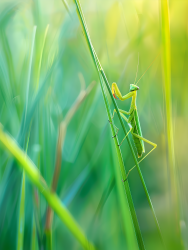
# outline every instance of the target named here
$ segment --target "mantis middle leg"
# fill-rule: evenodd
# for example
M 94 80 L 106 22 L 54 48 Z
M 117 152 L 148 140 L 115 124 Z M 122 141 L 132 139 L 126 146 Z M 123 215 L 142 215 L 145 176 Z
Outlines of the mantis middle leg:
M 129 112 L 119 109 L 120 114 L 122 117 L 128 124 L 130 128 L 130 129 L 123 139 L 122 142 L 117 146 L 121 146 L 123 142 L 130 132 L 131 132 L 132 128 L 132 127 L 129 122 L 127 118 L 127 116 L 126 118 L 124 114 L 129 115 L 130 115 L 130 112 Z M 114 115 L 116 111 L 114 108 L 112 119 L 113 119 Z M 115 136 L 112 137 L 115 137 L 116 136 L 119 130 L 119 128 Z

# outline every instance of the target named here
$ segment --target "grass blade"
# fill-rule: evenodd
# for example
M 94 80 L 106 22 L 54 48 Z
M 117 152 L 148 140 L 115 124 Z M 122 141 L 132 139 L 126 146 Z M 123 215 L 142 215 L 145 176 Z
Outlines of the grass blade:
M 114 168 L 115 176 L 116 183 L 119 197 L 119 204 L 121 211 L 123 222 L 123 224 L 127 241 L 127 248 L 130 249 L 138 249 L 136 242 L 134 230 L 132 226 L 132 221 L 130 216 L 128 215 L 130 214 L 129 205 L 126 198 L 124 192 L 125 194 L 121 181 L 120 183 L 121 178 L 121 174 L 117 163 L 118 162 L 117 155 L 114 150 L 114 146 L 111 140 L 111 151 Z M 136 216 L 136 214 L 132 214 L 132 216 Z
M 52 246 L 52 228 L 48 229 L 50 230 L 45 230 L 45 249 L 48 250 L 52 250 L 53 249 Z
M 100 217 L 101 214 L 104 206 L 109 196 L 115 185 L 115 180 L 114 175 L 112 178 L 111 176 L 103 192 L 98 205 L 95 213 L 95 218 L 98 217 Z
M 97 70 L 99 75 L 100 83 L 103 97 L 105 104 L 108 117 L 108 118 L 111 122 L 111 124 L 110 124 L 112 132 L 112 135 L 115 135 L 115 131 L 114 124 L 113 120 L 111 121 L 111 113 L 110 108 L 107 97 L 105 91 L 103 79 L 103 75 L 101 73 L 102 68 L 98 58 L 95 52 L 90 39 L 86 24 L 80 4 L 78 0 L 75 0 L 76 8 L 77 6 L 77 11 L 82 27 L 84 31 L 85 37 L 92 57 Z M 124 186 L 126 191 L 128 201 L 131 215 L 133 221 L 134 227 L 135 232 L 137 237 L 137 241 L 140 249 L 145 249 L 143 240 L 138 222 L 131 194 L 128 182 L 124 182 Z M 126 174 L 123 161 L 121 152 L 118 143 L 117 137 L 114 137 L 114 140 L 120 166 L 123 179 L 126 177 Z M 123 122 L 119 113 L 119 116 L 123 125 Z M 108 92 L 110 93 L 112 97 L 111 90 Z M 117 106 L 116 104 L 117 111 L 119 112 Z
M 20 205 L 19 222 L 18 230 L 17 245 L 17 250 L 19 250 L 23 249 L 24 230 L 24 222 L 25 214 L 24 210 L 25 204 L 25 172 L 23 171 L 22 179 L 21 192 L 20 201 Z
M 23 245 L 24 229 L 24 218 L 25 214 L 24 210 L 25 200 L 25 172 L 23 171 L 22 181 L 21 190 L 20 208 L 19 221 L 18 233 L 17 246 L 17 250 L 19 250 L 23 249 Z M 30 79 L 31 75 L 31 71 L 33 55 L 34 45 L 36 30 L 36 25 L 33 29 L 33 35 L 31 47 L 31 52 L 30 56 L 29 69 L 27 82 L 26 99 L 26 107 L 25 118 L 26 120 L 28 102 L 29 96 Z M 28 147 L 30 132 L 30 128 L 26 146 L 26 154 L 27 152 Z
M 38 73 L 36 85 L 36 90 L 38 90 L 39 85 L 39 81 L 41 69 L 42 62 L 44 49 L 46 41 L 46 39 L 49 27 L 49 24 L 48 24 L 45 30 L 43 41 L 42 45 L 41 52 L 39 60 Z
M 92 82 L 88 87 L 86 90 L 82 89 L 75 102 L 69 110 L 66 115 L 64 119 L 60 124 L 59 127 L 59 131 L 56 149 L 56 159 L 54 172 L 52 180 L 51 189 L 52 192 L 56 192 L 57 187 L 60 174 L 62 158 L 62 151 L 66 134 L 67 128 L 70 121 L 82 103 L 90 92 L 94 86 L 95 82 Z M 47 249 L 52 249 L 52 230 L 53 216 L 53 212 L 51 208 L 47 206 L 46 218 L 45 229 L 46 241 Z
M 33 221 L 32 230 L 31 245 L 31 250 L 33 250 L 38 249 L 37 245 L 36 230 L 35 219 L 33 214 Z
M 33 57 L 34 46 L 35 40 L 35 36 L 37 27 L 35 26 L 34 25 L 33 31 L 32 42 L 30 56 L 29 66 L 28 75 L 27 83 L 26 98 L 26 105 L 25 110 L 26 108 L 25 115 L 25 121 L 26 119 L 28 106 L 29 92 L 30 82 L 31 76 L 31 72 Z M 25 125 L 25 122 L 24 123 Z
M 161 0 L 161 4 L 162 34 L 162 53 L 163 71 L 164 85 L 166 112 L 166 128 L 167 134 L 168 156 L 168 165 L 170 174 L 171 196 L 171 200 L 172 204 L 171 209 L 173 210 L 172 215 L 173 219 L 171 219 L 171 224 L 175 219 L 175 224 L 171 227 L 174 232 L 173 232 L 176 237 L 180 239 L 181 238 L 180 233 L 180 212 L 178 194 L 177 186 L 178 188 L 177 172 L 175 163 L 174 144 L 174 140 L 172 120 L 172 116 L 171 93 L 171 55 L 170 48 L 171 50 L 170 35 L 169 12 L 167 0 Z M 183 244 L 180 241 L 179 244 Z M 178 233 L 178 237 L 177 236 Z
M 138 171 L 141 182 L 144 189 L 147 200 L 153 215 L 154 220 L 162 242 L 163 242 L 163 240 L 160 228 L 154 208 L 152 203 L 151 200 L 150 196 L 145 183 L 141 170 L 138 163 L 136 155 L 134 151 L 133 146 L 128 136 L 126 138 L 128 142 L 129 147 L 130 147 L 133 158 Z M 105 81 L 107 88 L 109 92 L 115 108 L 118 115 L 118 117 L 120 121 L 125 135 L 127 135 L 127 132 L 121 116 L 119 112 L 118 107 L 114 98 L 111 91 L 110 86 L 103 70 L 101 70 L 101 72 Z M 110 119 L 111 121 L 111 118 Z
M 103 78 L 108 91 L 119 118 L 121 125 L 126 136 L 127 133 L 122 117 L 121 117 L 115 100 L 113 96 L 106 76 L 95 51 L 91 42 L 89 34 L 85 20 L 81 7 L 79 0 L 74 0 L 75 3 L 77 8 L 77 12 L 82 26 L 89 49 L 95 64 L 98 71 L 104 100 L 108 115 L 108 118 L 111 123 L 112 134 L 115 135 L 113 122 L 111 119 L 111 114 L 108 102 L 105 93 L 103 85 L 103 81 L 101 77 Z M 132 155 L 140 177 L 148 202 L 154 218 L 155 223 L 157 228 L 162 242 L 163 242 L 159 224 L 152 204 L 146 185 L 139 166 L 133 147 L 131 142 L 128 136 L 127 137 L 128 144 L 131 150 Z M 126 175 L 125 170 L 123 170 L 123 179 Z M 116 145 L 116 139 L 114 139 Z M 139 238 L 141 239 L 140 235 Z
M 45 198 L 49 205 L 59 217 L 69 230 L 80 243 L 84 249 L 88 249 L 93 250 L 95 249 L 93 245 L 89 242 L 79 226 L 72 216 L 62 203 L 61 201 L 55 193 L 52 193 L 44 180 L 40 174 L 40 173 L 37 168 L 34 164 L 25 153 L 21 150 L 17 144 L 10 136 L 3 132 L 2 127 L 1 125 L 0 128 L 0 141 L 16 159 L 20 164 L 20 165 L 28 176 L 33 184 L 35 185 Z

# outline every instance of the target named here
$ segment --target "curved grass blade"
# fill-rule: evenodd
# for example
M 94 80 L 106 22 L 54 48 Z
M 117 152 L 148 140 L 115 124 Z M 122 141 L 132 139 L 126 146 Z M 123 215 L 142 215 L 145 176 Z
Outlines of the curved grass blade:
M 55 193 L 52 193 L 44 180 L 40 174 L 40 173 L 37 168 L 27 155 L 22 151 L 14 140 L 7 134 L 2 130 L 2 127 L 0 123 L 0 140 L 1 142 L 15 158 L 20 164 L 21 167 L 23 168 L 33 184 L 35 185 L 45 198 L 49 205 L 59 217 L 69 230 L 80 243 L 84 249 L 87 249 L 94 250 L 95 248 L 88 240 L 77 223 L 69 212 L 62 203 L 61 201 Z

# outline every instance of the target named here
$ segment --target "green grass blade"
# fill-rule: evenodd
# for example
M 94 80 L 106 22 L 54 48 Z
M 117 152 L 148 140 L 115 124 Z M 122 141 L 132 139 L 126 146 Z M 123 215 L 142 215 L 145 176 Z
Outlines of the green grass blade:
M 102 212 L 104 206 L 109 196 L 115 185 L 115 180 L 114 176 L 112 177 L 110 177 L 110 178 L 107 185 L 104 190 L 102 194 L 101 198 L 98 205 L 97 209 L 95 213 L 95 218 L 100 216 Z
M 138 173 L 143 187 L 144 189 L 147 200 L 153 215 L 154 220 L 162 243 L 163 243 L 163 239 L 160 228 L 154 208 L 145 182 L 140 168 L 138 163 L 136 155 L 134 151 L 133 146 L 128 136 L 126 138 L 128 142 L 129 148 L 130 146 L 131 151 L 135 164 L 137 168 Z M 114 98 L 111 91 L 110 86 L 107 79 L 105 74 L 102 68 L 101 71 L 101 72 L 103 76 L 104 80 L 106 84 L 106 86 L 110 95 L 115 108 L 117 113 L 125 135 L 127 135 L 127 132 L 121 116 L 119 112 L 118 107 Z M 124 180 L 126 179 L 126 175 L 125 174 L 123 178 Z M 111 117 L 111 115 L 109 120 L 112 122 Z M 127 182 L 126 180 L 125 184 Z M 114 133 L 113 134 L 114 136 Z
M 138 244 L 137 246 L 136 241 L 134 229 L 132 226 L 132 221 L 130 215 L 129 217 L 130 211 L 130 210 L 128 202 L 128 196 L 126 200 L 124 189 L 122 183 L 120 182 L 121 178 L 121 174 L 119 170 L 117 155 L 118 154 L 115 154 L 114 146 L 111 140 L 111 151 L 114 169 L 116 182 L 119 198 L 119 204 L 121 211 L 123 222 L 124 229 L 127 241 L 127 245 L 128 249 L 138 249 Z M 124 167 L 122 164 L 121 168 L 122 172 Z M 132 213 L 132 217 L 136 216 L 135 212 L 133 215 Z M 134 206 L 134 204 L 131 205 Z
M 33 184 L 35 185 L 45 198 L 49 205 L 59 217 L 69 230 L 80 243 L 84 249 L 88 249 L 93 250 L 95 249 L 93 245 L 89 242 L 79 226 L 70 213 L 62 203 L 61 201 L 55 193 L 52 193 L 44 180 L 40 174 L 40 173 L 37 168 L 34 164 L 24 152 L 22 151 L 14 140 L 2 130 L 2 126 L 0 124 L 0 140 L 1 142 L 15 158 L 20 164 L 20 165 L 28 176 Z
M 133 231 L 134 230 L 136 235 L 139 248 L 140 249 L 145 249 L 145 248 L 141 232 L 138 221 L 132 197 L 128 181 L 124 182 L 123 183 L 126 193 L 126 196 L 128 203 L 130 211 L 132 222 L 133 220 L 134 229 L 127 229 L 127 224 L 123 225 L 125 226 L 127 230 Z M 122 156 L 122 154 L 118 145 L 119 143 L 117 137 L 114 138 L 117 156 L 120 168 L 120 170 L 122 178 L 118 179 L 117 181 L 121 183 L 121 179 L 125 179 L 126 177 L 125 167 L 124 164 Z M 118 189 L 119 192 L 122 192 L 120 191 L 122 190 Z M 119 196 L 121 196 L 121 193 L 119 193 Z M 124 222 L 126 223 L 125 220 Z M 133 242 L 132 244 L 134 244 Z M 117 176 L 116 177 L 117 179 Z
M 126 135 L 127 133 L 123 120 L 119 112 L 118 107 L 115 100 L 113 96 L 106 76 L 95 51 L 92 45 L 87 27 L 84 17 L 79 0 L 74 0 L 75 3 L 77 8 L 77 12 L 83 28 L 86 39 L 88 45 L 93 59 L 97 69 L 99 73 L 99 77 L 100 79 L 103 96 L 108 115 L 108 119 L 112 122 L 111 127 L 113 136 L 115 134 L 114 131 L 113 121 L 111 121 L 111 114 L 107 99 L 105 95 L 105 93 L 101 77 L 101 74 L 103 78 L 108 91 L 112 100 L 113 104 L 115 108 L 122 127 L 125 134 Z M 162 237 L 159 224 L 152 204 L 146 185 L 139 166 L 133 147 L 131 142 L 128 136 L 127 137 L 128 144 L 129 146 L 132 154 L 142 183 L 148 202 L 154 218 L 155 222 L 157 228 L 162 241 Z M 124 172 L 124 177 L 126 176 L 125 173 L 125 169 Z
M 20 205 L 19 222 L 18 229 L 17 246 L 17 250 L 19 250 L 23 249 L 24 230 L 25 213 L 24 209 L 25 205 L 25 172 L 23 171 L 22 179 L 21 192 L 20 201 Z
M 37 237 L 36 232 L 35 218 L 33 214 L 33 222 L 32 229 L 31 244 L 31 250 L 37 250 L 38 249 L 37 244 L 37 240 L 36 235 Z
M 9 82 L 11 86 L 12 96 L 15 96 L 16 92 L 16 82 L 15 71 L 14 66 L 13 59 L 10 47 L 9 42 L 6 35 L 6 27 L 10 21 L 16 13 L 16 7 L 17 9 L 20 5 L 20 2 L 15 3 L 7 4 L 3 11 L 0 12 L 0 36 L 2 44 L 2 50 L 5 56 L 5 59 L 8 72 Z
M 178 194 L 177 186 L 178 188 L 177 172 L 175 162 L 174 144 L 173 125 L 172 121 L 171 88 L 171 53 L 170 30 L 169 15 L 168 0 L 161 0 L 161 4 L 162 34 L 162 57 L 163 67 L 164 89 L 165 94 L 166 116 L 166 129 L 167 133 L 168 155 L 168 165 L 170 174 L 171 194 L 171 200 L 172 204 L 171 209 L 173 210 L 172 215 L 173 218 L 171 222 L 175 220 L 175 225 L 172 226 L 175 235 L 180 239 L 181 238 L 180 233 L 180 212 Z
M 31 72 L 33 57 L 34 46 L 35 40 L 35 36 L 37 27 L 35 26 L 34 25 L 33 32 L 32 40 L 31 49 L 30 56 L 29 67 L 28 74 L 27 83 L 26 98 L 26 105 L 25 118 L 26 120 L 27 111 L 28 107 L 29 91 L 30 84 Z
M 23 248 L 24 227 L 24 218 L 25 214 L 24 210 L 25 200 L 25 172 L 23 171 L 22 181 L 21 190 L 20 208 L 19 221 L 18 233 L 17 244 L 17 250 L 22 250 Z M 34 45 L 36 30 L 36 25 L 33 29 L 33 34 L 31 48 L 30 60 L 29 65 L 29 69 L 27 82 L 26 97 L 26 106 L 25 119 L 27 114 L 27 110 L 29 95 L 29 89 L 30 85 L 31 71 L 33 56 Z M 29 130 L 29 134 L 27 139 L 26 148 L 26 153 L 27 153 L 29 141 L 30 132 L 30 128 Z M 31 129 L 31 126 L 30 127 Z
M 43 55 L 45 44 L 48 31 L 49 27 L 49 24 L 48 24 L 45 30 L 43 41 L 42 45 L 41 52 L 39 60 L 38 73 L 36 85 L 36 90 L 38 90 L 39 82 L 40 75 L 42 62 Z
M 105 91 L 103 79 L 101 72 L 102 67 L 101 66 L 97 56 L 91 43 L 91 42 L 87 28 L 83 14 L 79 1 L 75 0 L 75 3 L 77 8 L 77 12 L 83 28 L 87 43 L 94 62 L 99 75 L 100 83 L 103 97 L 105 104 L 108 117 L 108 118 L 111 122 L 111 113 L 110 108 L 107 97 Z M 137 237 L 137 241 L 140 249 L 145 249 L 143 240 L 142 236 L 138 222 L 131 194 L 128 182 L 124 182 L 124 186 L 126 191 L 128 201 L 130 209 L 131 216 L 133 221 L 134 227 L 135 232 Z M 114 140 L 118 157 L 122 175 L 123 179 L 127 178 L 126 177 L 126 174 L 123 161 L 121 152 L 118 143 L 117 137 L 115 137 Z M 115 130 L 113 120 L 112 121 L 110 125 L 112 131 L 112 135 L 115 135 Z
M 130 147 L 133 158 L 135 162 L 136 167 L 139 174 L 140 180 L 141 178 L 142 185 L 144 189 L 148 203 L 152 212 L 155 222 L 157 228 L 162 242 L 163 242 L 163 240 L 160 228 L 154 208 L 150 198 L 150 196 L 145 183 L 141 170 L 138 163 L 136 155 L 134 151 L 133 146 L 128 136 L 126 138 L 128 142 L 129 147 Z M 127 135 L 127 132 L 125 126 L 123 122 L 123 120 L 118 109 L 118 107 L 114 98 L 111 91 L 110 86 L 108 82 L 107 78 L 102 68 L 101 71 L 101 72 L 105 81 L 106 85 L 107 88 L 110 95 L 115 108 L 118 115 L 118 117 L 120 121 L 125 135 Z M 111 117 L 110 120 L 111 122 Z
M 45 244 L 46 248 L 44 249 L 48 250 L 52 250 L 53 249 L 52 246 L 52 228 L 48 229 L 50 230 L 45 230 L 45 235 L 46 239 L 45 240 Z

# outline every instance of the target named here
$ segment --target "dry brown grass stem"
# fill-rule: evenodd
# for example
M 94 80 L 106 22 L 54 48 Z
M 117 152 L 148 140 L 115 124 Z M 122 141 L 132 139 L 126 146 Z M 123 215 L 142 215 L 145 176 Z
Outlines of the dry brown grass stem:
M 51 186 L 51 190 L 52 192 L 56 192 L 56 190 L 61 169 L 62 153 L 63 146 L 65 138 L 68 125 L 74 115 L 84 100 L 93 88 L 96 82 L 94 81 L 89 85 L 87 89 L 84 89 L 83 79 L 79 76 L 81 84 L 81 90 L 76 100 L 73 104 L 71 108 L 70 108 L 63 121 L 60 123 L 59 128 L 58 136 L 56 153 L 56 157 L 55 168 Z M 49 231 L 52 225 L 53 217 L 53 211 L 48 205 L 46 216 L 45 231 Z

